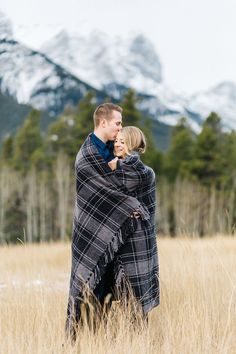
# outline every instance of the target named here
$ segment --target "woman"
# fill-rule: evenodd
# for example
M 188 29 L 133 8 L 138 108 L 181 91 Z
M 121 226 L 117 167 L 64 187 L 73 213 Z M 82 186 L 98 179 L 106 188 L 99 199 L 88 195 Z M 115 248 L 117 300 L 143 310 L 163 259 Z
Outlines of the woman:
M 150 218 L 146 220 L 140 219 L 138 211 L 134 217 L 135 231 L 128 238 L 125 244 L 117 254 L 116 261 L 119 265 L 119 274 L 115 277 L 118 279 L 126 278 L 131 286 L 134 294 L 141 306 L 144 314 L 147 314 L 151 309 L 159 304 L 159 273 L 155 226 L 156 198 L 156 184 L 154 171 L 140 160 L 140 154 L 145 152 L 146 148 L 146 140 L 142 131 L 138 127 L 129 126 L 122 129 L 118 134 L 114 144 L 114 150 L 116 158 L 109 163 L 110 168 L 113 170 L 115 175 L 122 183 L 126 187 L 128 194 L 136 198 L 141 204 L 147 208 Z

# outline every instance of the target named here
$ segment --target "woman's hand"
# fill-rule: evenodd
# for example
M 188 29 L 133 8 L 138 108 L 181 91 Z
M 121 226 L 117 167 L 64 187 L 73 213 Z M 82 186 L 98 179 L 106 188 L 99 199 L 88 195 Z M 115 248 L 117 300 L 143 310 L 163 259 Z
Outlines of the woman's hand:
M 118 156 L 117 158 L 116 156 L 114 159 L 109 162 L 108 161 L 109 168 L 110 166 L 111 170 L 115 170 L 117 167 Z
M 131 215 L 131 218 L 139 219 L 140 217 L 140 213 L 138 211 L 134 211 Z

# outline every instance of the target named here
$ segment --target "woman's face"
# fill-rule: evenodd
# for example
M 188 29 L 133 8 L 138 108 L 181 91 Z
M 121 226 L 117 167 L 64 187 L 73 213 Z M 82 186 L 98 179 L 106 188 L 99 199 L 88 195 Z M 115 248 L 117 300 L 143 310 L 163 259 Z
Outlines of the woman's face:
M 115 156 L 122 158 L 124 158 L 127 154 L 127 146 L 126 146 L 124 137 L 122 133 L 123 132 L 119 132 L 114 142 L 114 152 Z

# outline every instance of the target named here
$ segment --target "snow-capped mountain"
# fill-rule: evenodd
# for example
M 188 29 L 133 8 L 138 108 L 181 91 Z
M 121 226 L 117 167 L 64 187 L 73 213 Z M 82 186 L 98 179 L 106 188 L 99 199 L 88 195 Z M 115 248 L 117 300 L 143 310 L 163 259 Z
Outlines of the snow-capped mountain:
M 236 129 L 236 84 L 228 82 L 222 83 L 207 92 L 199 93 L 189 97 L 184 97 L 176 93 L 166 85 L 163 79 L 161 63 L 153 45 L 144 35 L 138 34 L 125 39 L 117 37 L 112 38 L 106 34 L 96 31 L 84 36 L 72 35 L 63 31 L 43 45 L 40 51 L 32 50 L 19 42 L 15 41 L 10 20 L 0 11 L 0 91 L 16 98 L 19 103 L 29 104 L 41 110 L 45 110 L 54 116 L 62 111 L 67 104 L 75 105 L 85 95 L 88 90 L 95 90 L 98 102 L 103 101 L 107 95 L 115 100 L 119 100 L 129 87 L 133 88 L 142 99 L 138 105 L 141 110 L 160 122 L 170 125 L 175 125 L 181 116 L 186 116 L 192 129 L 198 133 L 203 121 L 213 110 L 221 116 L 224 127 L 228 129 Z
M 104 33 L 94 31 L 85 37 L 73 35 L 63 31 L 41 46 L 41 50 L 56 62 L 78 77 L 96 88 L 101 89 L 119 99 L 128 87 L 132 87 L 143 99 L 139 106 L 139 108 L 159 121 L 169 125 L 175 125 L 181 116 L 187 116 L 190 125 L 195 132 L 199 132 L 203 121 L 212 111 L 216 111 L 222 118 L 223 127 L 227 129 L 236 129 L 236 83 L 225 82 L 206 92 L 198 93 L 190 97 L 184 97 L 176 93 L 164 83 L 162 72 L 162 65 L 153 45 L 145 36 L 138 34 L 127 39 L 123 39 L 116 37 L 115 39 Z
M 20 103 L 29 104 L 36 108 L 46 111 L 53 115 L 60 113 L 67 104 L 75 105 L 88 91 L 93 89 L 90 85 L 86 84 L 54 62 L 45 55 L 37 51 L 32 50 L 16 41 L 12 37 L 12 33 L 10 24 L 5 17 L 0 17 L 0 26 L 3 30 L 0 40 L 0 89 L 2 93 L 7 94 L 15 98 Z M 105 94 L 101 92 L 97 92 L 97 97 L 105 98 Z
M 216 86 L 206 92 L 196 94 L 190 97 L 188 105 L 189 110 L 197 112 L 203 117 L 208 116 L 210 112 L 215 111 L 222 119 L 223 127 L 229 130 L 233 129 L 236 130 L 236 84 L 228 81 L 229 82 L 223 82 Z
M 106 34 L 99 31 L 94 31 L 85 37 L 68 34 L 65 30 L 61 32 L 43 45 L 40 50 L 53 60 L 78 77 L 98 89 L 103 90 L 108 86 L 115 84 L 127 87 L 131 87 L 141 93 L 150 94 L 155 94 L 156 85 L 162 82 L 162 68 L 159 59 L 151 42 L 141 34 L 125 39 L 119 37 L 113 38 Z
M 12 25 L 10 20 L 0 9 L 0 39 L 5 38 L 13 38 L 13 34 Z
M 93 31 L 85 37 L 75 35 L 71 35 L 65 31 L 61 32 L 43 45 L 40 50 L 54 61 L 76 76 L 82 79 L 98 89 L 102 89 L 117 99 L 120 99 L 125 91 L 131 87 L 142 97 L 142 102 L 138 105 L 141 110 L 162 122 L 169 125 L 175 125 L 179 118 L 184 115 L 189 117 L 189 124 L 195 131 L 199 130 L 200 117 L 195 113 L 187 112 L 185 108 L 188 101 L 184 98 L 174 92 L 163 82 L 162 67 L 158 56 L 152 43 L 142 34 L 137 34 L 125 39 L 119 37 L 113 38 L 106 34 L 99 31 Z

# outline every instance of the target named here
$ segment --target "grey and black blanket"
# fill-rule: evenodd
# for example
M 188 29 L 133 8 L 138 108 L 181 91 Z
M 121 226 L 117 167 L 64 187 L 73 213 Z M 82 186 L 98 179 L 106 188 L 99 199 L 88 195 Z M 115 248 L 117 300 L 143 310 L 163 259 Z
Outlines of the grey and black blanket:
M 156 220 L 156 181 L 154 171 L 149 167 L 143 164 L 138 154 L 134 153 L 123 160 L 119 160 L 119 168 L 114 172 L 117 178 L 127 189 L 128 195 L 135 197 L 143 206 L 147 208 L 150 217 L 146 219 L 134 219 L 135 228 L 117 254 L 117 258 L 123 268 L 125 275 L 128 279 L 136 298 L 140 303 L 145 314 L 159 304 L 159 267 L 157 247 L 155 222 Z
M 106 269 L 107 264 L 113 260 L 119 262 L 119 270 L 116 275 L 117 285 L 124 275 L 129 282 L 137 299 L 146 313 L 159 303 L 159 285 L 157 251 L 154 221 L 155 209 L 155 175 L 153 171 L 142 163 L 137 156 L 131 156 L 120 163 L 119 169 L 112 171 L 100 155 L 91 140 L 91 135 L 89 135 L 77 155 L 75 164 L 76 182 L 76 194 L 72 240 L 72 264 L 69 295 L 67 321 L 66 325 L 67 331 L 72 330 L 80 302 L 82 298 L 84 287 L 88 286 L 92 291 L 97 285 Z M 138 209 L 141 217 L 136 220 L 130 216 Z

